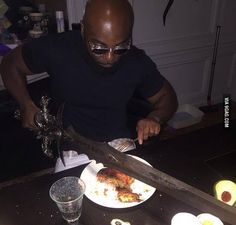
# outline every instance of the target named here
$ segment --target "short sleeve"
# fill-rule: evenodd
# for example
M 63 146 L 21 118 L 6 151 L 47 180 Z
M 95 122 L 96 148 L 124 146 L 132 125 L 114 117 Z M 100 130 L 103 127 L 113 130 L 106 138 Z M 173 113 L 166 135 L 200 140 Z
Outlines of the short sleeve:
M 145 56 L 142 63 L 142 70 L 144 75 L 140 84 L 137 88 L 135 93 L 145 99 L 150 97 L 157 93 L 163 87 L 165 79 L 161 74 L 157 68 L 155 63 L 147 56 Z
M 49 37 L 47 36 L 44 37 L 36 39 L 34 39 L 22 45 L 22 55 L 26 65 L 33 73 L 38 73 L 47 72 L 47 69 L 50 62 L 50 49 L 51 45 L 50 43 L 51 41 Z

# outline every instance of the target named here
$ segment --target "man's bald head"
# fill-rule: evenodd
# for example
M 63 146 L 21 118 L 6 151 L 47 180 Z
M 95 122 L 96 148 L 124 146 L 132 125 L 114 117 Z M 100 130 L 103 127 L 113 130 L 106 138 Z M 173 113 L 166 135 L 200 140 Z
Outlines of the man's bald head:
M 128 0 L 88 0 L 86 4 L 84 17 L 83 18 L 83 23 L 84 27 L 96 32 L 99 30 L 108 30 L 113 33 L 125 33 L 131 35 L 133 26 L 134 19 L 133 10 Z
M 85 12 L 81 26 L 81 31 L 90 54 L 98 64 L 104 67 L 110 67 L 121 58 L 121 55 L 115 53 L 110 50 L 116 47 L 129 49 L 131 41 L 132 31 L 134 19 L 133 10 L 128 0 L 89 0 L 86 5 Z M 93 52 L 92 46 L 97 46 L 97 48 L 110 49 L 107 52 L 99 55 Z

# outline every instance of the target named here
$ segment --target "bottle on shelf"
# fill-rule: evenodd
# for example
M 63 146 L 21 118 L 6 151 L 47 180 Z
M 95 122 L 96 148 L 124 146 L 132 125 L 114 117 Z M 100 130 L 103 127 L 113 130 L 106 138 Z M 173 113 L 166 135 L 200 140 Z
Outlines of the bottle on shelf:
M 59 33 L 61 33 L 65 31 L 65 27 L 64 20 L 63 11 L 56 11 L 56 17 L 57 31 Z

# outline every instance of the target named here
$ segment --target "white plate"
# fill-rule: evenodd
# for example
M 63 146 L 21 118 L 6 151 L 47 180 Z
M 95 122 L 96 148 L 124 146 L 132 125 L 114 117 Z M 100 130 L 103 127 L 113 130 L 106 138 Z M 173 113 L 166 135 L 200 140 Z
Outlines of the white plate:
M 117 198 L 117 193 L 115 190 L 115 188 L 110 185 L 105 184 L 98 181 L 96 176 L 98 171 L 105 167 L 103 165 L 102 163 L 95 164 L 97 163 L 93 160 L 83 171 L 80 177 L 85 183 L 86 185 L 86 189 L 85 193 L 86 197 L 95 203 L 99 205 L 111 208 L 126 208 L 135 206 L 142 203 L 151 197 L 154 193 L 156 189 L 136 179 L 135 180 L 133 184 L 131 186 L 132 191 L 135 193 L 140 194 L 140 197 L 141 201 L 139 202 L 134 202 L 128 203 L 120 202 Z M 131 156 L 138 160 L 150 166 L 151 166 L 149 163 L 142 159 L 136 156 Z

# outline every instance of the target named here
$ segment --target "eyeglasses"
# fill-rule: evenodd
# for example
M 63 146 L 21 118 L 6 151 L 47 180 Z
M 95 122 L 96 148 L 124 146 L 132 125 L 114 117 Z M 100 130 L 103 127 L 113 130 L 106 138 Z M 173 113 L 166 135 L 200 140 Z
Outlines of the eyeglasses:
M 131 46 L 131 41 L 129 40 L 128 42 L 120 45 L 118 45 L 112 48 L 104 47 L 99 44 L 95 44 L 89 41 L 88 42 L 91 52 L 95 54 L 96 55 L 100 56 L 105 54 L 113 52 L 114 54 L 118 55 L 122 55 L 126 53 L 127 53 Z

